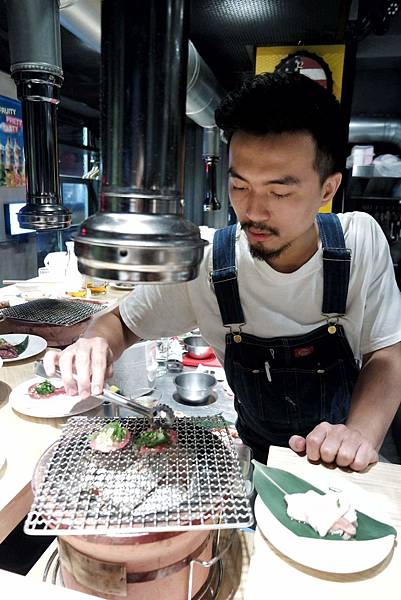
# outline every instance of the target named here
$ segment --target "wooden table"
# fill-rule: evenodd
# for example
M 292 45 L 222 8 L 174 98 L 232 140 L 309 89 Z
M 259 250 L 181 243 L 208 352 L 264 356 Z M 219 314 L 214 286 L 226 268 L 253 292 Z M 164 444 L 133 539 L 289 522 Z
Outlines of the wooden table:
M 41 455 L 59 436 L 61 427 L 65 422 L 66 418 L 54 419 L 42 419 L 20 415 L 12 410 L 8 402 L 8 396 L 12 389 L 21 382 L 34 376 L 33 367 L 33 362 L 44 354 L 16 363 L 9 363 L 0 368 L 0 452 L 6 456 L 6 462 L 0 470 L 0 543 L 24 517 L 28 511 L 32 501 L 31 482 L 34 469 Z
M 40 598 L 40 600 L 53 600 L 56 598 L 62 600 L 87 600 L 94 599 L 94 596 L 71 590 L 61 587 L 56 588 L 51 584 L 34 581 L 23 576 L 6 571 L 0 569 L 0 587 L 3 598 L 21 598 L 30 597 L 35 599 Z
M 295 597 L 299 599 L 322 598 L 326 600 L 376 600 L 381 597 L 397 596 L 396 590 L 400 587 L 401 557 L 400 541 L 396 545 L 393 554 L 379 565 L 362 573 L 339 575 L 320 572 L 297 564 L 276 550 L 257 530 L 255 536 L 255 552 L 251 560 L 246 591 L 245 600 L 261 600 L 269 597 L 273 592 L 278 596 L 285 599 Z M 335 475 L 348 480 L 372 494 L 383 507 L 392 523 L 398 531 L 398 539 L 401 540 L 401 466 L 389 463 L 378 463 L 364 473 L 346 472 L 337 468 Z M 314 465 L 285 448 L 271 447 L 268 461 L 268 465 L 286 470 L 307 480 L 316 469 L 328 469 L 321 465 Z
M 34 376 L 33 366 L 35 361 L 43 357 L 44 353 L 22 361 L 6 363 L 0 369 L 0 454 L 6 455 L 6 462 L 0 469 L 0 544 L 28 512 L 32 501 L 31 480 L 36 465 L 41 455 L 60 436 L 60 429 L 67 419 L 63 418 L 44 419 L 25 416 L 13 411 L 8 402 L 9 395 L 12 389 L 22 382 Z M 119 290 L 110 289 L 109 294 L 100 297 L 115 303 L 127 293 Z M 0 298 L 17 294 L 18 290 L 13 285 L 0 289 Z M 84 414 L 99 414 L 99 409 L 96 410 Z

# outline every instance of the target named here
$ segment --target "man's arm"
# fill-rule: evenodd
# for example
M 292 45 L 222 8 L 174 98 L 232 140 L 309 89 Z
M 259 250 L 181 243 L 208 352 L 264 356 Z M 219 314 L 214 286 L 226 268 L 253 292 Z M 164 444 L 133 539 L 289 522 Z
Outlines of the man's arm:
M 355 470 L 360 471 L 366 468 L 369 464 L 377 461 L 378 453 L 388 429 L 400 404 L 401 398 L 401 342 L 364 356 L 363 364 L 352 397 L 350 410 L 346 425 L 332 425 L 328 423 L 321 423 L 305 438 L 294 436 L 290 439 L 290 447 L 297 452 L 306 452 L 309 460 L 322 460 L 329 463 L 334 462 L 343 467 L 348 466 Z
M 73 344 L 61 352 L 53 351 L 47 352 L 44 358 L 44 364 L 46 371 L 49 376 L 53 375 L 56 365 L 60 368 L 63 381 L 67 394 L 73 395 L 79 393 L 82 399 L 101 393 L 103 389 L 105 380 L 112 375 L 112 364 L 127 347 L 137 342 L 140 338 L 126 327 L 117 307 L 113 311 L 92 319 L 84 334 Z

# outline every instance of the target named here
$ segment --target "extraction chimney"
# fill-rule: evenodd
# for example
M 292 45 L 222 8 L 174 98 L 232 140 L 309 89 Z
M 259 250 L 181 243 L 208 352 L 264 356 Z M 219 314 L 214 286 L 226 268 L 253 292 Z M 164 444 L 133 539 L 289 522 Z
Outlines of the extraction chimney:
M 21 227 L 31 229 L 61 229 L 71 226 L 71 212 L 63 207 L 60 198 L 59 185 L 57 130 L 57 108 L 59 101 L 59 94 L 63 79 L 60 39 L 59 8 L 58 0 L 6 0 L 11 64 L 10 70 L 17 87 L 17 93 L 22 105 L 23 127 L 27 182 L 27 204 L 19 211 L 18 218 Z
M 183 218 L 184 139 L 187 53 L 188 48 L 186 2 L 182 0 L 103 0 L 101 29 L 102 85 L 101 127 L 103 172 L 101 192 L 100 211 L 83 222 L 75 239 L 75 247 L 80 270 L 89 275 L 122 281 L 167 283 L 187 281 L 196 278 L 206 242 L 200 238 L 199 228 Z

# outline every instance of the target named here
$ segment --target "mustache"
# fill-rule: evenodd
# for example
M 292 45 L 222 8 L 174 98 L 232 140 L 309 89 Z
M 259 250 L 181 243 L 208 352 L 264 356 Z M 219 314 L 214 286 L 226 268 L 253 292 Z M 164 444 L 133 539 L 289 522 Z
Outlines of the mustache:
M 279 230 L 275 228 L 271 227 L 267 225 L 262 222 L 246 221 L 244 221 L 240 223 L 241 228 L 245 231 L 249 230 L 251 227 L 258 230 L 262 232 L 264 232 L 277 236 L 279 236 Z

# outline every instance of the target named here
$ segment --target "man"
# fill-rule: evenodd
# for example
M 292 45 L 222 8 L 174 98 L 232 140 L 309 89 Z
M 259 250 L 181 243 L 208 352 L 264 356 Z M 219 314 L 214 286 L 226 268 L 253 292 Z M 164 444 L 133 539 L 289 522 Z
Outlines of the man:
M 377 460 L 379 449 L 401 399 L 401 301 L 386 240 L 375 220 L 365 213 L 317 216 L 319 209 L 332 199 L 340 184 L 342 151 L 338 141 L 341 124 L 338 102 L 326 90 L 302 75 L 265 74 L 255 77 L 225 99 L 216 113 L 216 122 L 224 130 L 229 146 L 229 194 L 240 225 L 217 231 L 212 245 L 207 248 L 198 279 L 184 284 L 164 286 L 138 286 L 114 312 L 94 320 L 82 338 L 60 354 L 52 352 L 44 359 L 49 376 L 58 362 L 67 391 L 85 396 L 100 392 L 116 358 L 129 345 L 141 338 L 150 339 L 183 333 L 197 326 L 225 366 L 228 381 L 234 392 L 238 432 L 258 460 L 266 460 L 269 444 L 289 445 L 296 452 L 306 452 L 309 458 L 361 470 Z

